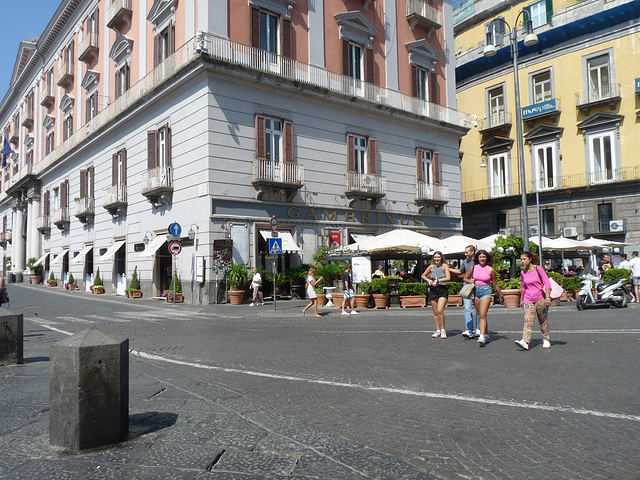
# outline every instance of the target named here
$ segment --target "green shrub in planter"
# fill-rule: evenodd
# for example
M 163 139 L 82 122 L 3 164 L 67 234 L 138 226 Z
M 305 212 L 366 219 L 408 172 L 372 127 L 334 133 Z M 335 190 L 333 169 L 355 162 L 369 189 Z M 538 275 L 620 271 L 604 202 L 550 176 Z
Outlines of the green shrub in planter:
M 140 284 L 137 272 L 137 265 L 134 269 L 129 287 L 130 290 L 140 290 Z
M 325 286 L 324 281 L 321 281 L 316 284 L 315 290 L 317 294 L 325 294 L 324 287 Z M 318 278 L 320 277 L 316 277 L 316 279 Z
M 227 285 L 229 291 L 234 291 L 245 290 L 248 282 L 248 272 L 246 267 L 242 264 L 237 263 L 234 261 L 232 261 L 229 267 L 227 274 Z
M 389 294 L 389 276 L 384 278 L 376 278 L 372 279 L 371 286 L 373 294 Z
M 362 281 L 358 286 L 361 295 L 362 294 L 370 294 L 371 292 L 371 282 L 367 281 Z
M 399 295 L 404 296 L 422 296 L 426 295 L 427 291 L 427 285 L 424 283 L 403 283 L 398 286 L 398 291 Z
M 581 279 L 578 277 L 564 277 L 561 284 L 564 290 L 571 291 L 579 290 L 581 282 Z
M 615 268 L 604 271 L 603 278 L 603 282 L 616 281 L 620 279 L 625 279 L 628 284 L 630 277 L 629 270 L 617 268 Z
M 75 284 L 75 280 L 72 273 L 70 273 L 69 276 L 68 280 L 68 284 Z
M 521 289 L 521 277 L 517 277 L 507 280 L 498 280 L 498 286 L 499 284 L 501 290 L 510 289 Z
M 451 281 L 446 284 L 449 296 L 450 295 L 458 295 L 463 285 L 459 282 Z

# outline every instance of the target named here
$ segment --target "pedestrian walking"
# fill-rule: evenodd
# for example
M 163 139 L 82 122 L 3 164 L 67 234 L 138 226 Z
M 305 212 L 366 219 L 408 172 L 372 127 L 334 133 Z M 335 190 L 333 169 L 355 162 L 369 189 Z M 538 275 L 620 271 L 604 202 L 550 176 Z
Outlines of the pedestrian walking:
M 433 255 L 432 263 L 427 268 L 421 277 L 429 286 L 428 300 L 432 307 L 435 326 L 435 331 L 432 335 L 432 338 L 437 338 L 446 339 L 447 335 L 445 325 L 445 319 L 444 310 L 446 306 L 448 298 L 448 291 L 446 282 L 450 281 L 451 276 L 449 268 L 445 261 L 444 257 L 440 251 L 436 251 Z
M 487 317 L 492 295 L 491 284 L 493 284 L 501 303 L 503 298 L 502 292 L 498 284 L 496 273 L 492 266 L 492 256 L 485 250 L 478 250 L 474 257 L 474 265 L 472 269 L 465 274 L 464 281 L 475 285 L 475 306 L 479 316 L 480 330 L 478 341 L 480 347 L 484 347 L 490 340 L 490 336 L 488 333 L 488 324 Z
M 263 295 L 261 291 L 262 285 L 262 277 L 255 266 L 253 269 L 253 275 L 252 279 L 251 286 L 253 293 L 252 302 L 249 306 L 259 305 L 264 305 Z
M 351 270 L 351 265 L 347 264 L 346 268 L 342 276 L 343 288 L 343 296 L 342 311 L 342 315 L 346 315 L 348 314 L 345 309 L 347 304 L 350 303 L 351 312 L 352 316 L 360 313 L 355 310 L 355 293 L 352 279 Z
M 306 288 L 307 292 L 310 302 L 302 311 L 302 315 L 305 316 L 306 311 L 312 306 L 314 307 L 315 317 L 321 317 L 318 312 L 318 300 L 317 295 L 315 289 L 316 285 L 324 279 L 321 275 L 316 281 L 315 276 L 317 271 L 315 267 L 310 267 L 307 277 L 307 283 Z
M 628 260 L 627 254 L 621 252 L 620 257 L 620 262 L 617 268 L 625 269 L 629 272 L 631 281 L 633 278 L 633 273 L 631 269 L 631 264 Z M 629 289 L 629 293 L 631 297 L 631 303 L 636 302 L 635 289 L 632 281 Z M 627 287 L 625 284 L 625 290 Z
M 635 292 L 635 301 L 640 303 L 640 259 L 638 256 L 638 251 L 632 251 L 632 258 L 629 263 L 630 263 L 630 269 L 632 277 L 633 288 Z
M 548 310 L 551 303 L 550 292 L 551 294 L 551 284 L 548 276 L 544 269 L 538 265 L 538 257 L 535 253 L 527 252 L 522 252 L 521 256 L 521 260 L 523 267 L 521 274 L 522 283 L 520 307 L 524 309 L 524 323 L 522 340 L 515 340 L 516 345 L 525 350 L 529 350 L 529 345 L 531 341 L 534 320 L 537 316 L 543 338 L 543 348 L 550 348 L 550 337 L 548 319 Z
M 465 329 L 462 333 L 462 337 L 470 339 L 479 337 L 480 333 L 478 312 L 476 311 L 474 316 L 474 298 L 463 298 Z M 474 264 L 474 258 L 476 250 L 474 245 L 468 245 L 465 249 L 465 259 L 461 261 L 458 269 L 450 269 L 451 272 L 463 276 L 473 268 Z

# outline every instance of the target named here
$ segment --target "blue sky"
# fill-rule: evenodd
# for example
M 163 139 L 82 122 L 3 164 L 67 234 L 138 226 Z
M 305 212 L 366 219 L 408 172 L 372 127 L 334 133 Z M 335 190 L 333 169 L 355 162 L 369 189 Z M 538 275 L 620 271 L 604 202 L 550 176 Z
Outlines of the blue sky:
M 0 63 L 3 67 L 0 71 L 0 98 L 4 97 L 8 90 L 20 42 L 24 40 L 34 39 L 40 36 L 61 2 L 57 0 L 0 0 L 4 27 L 2 31 L 3 45 L 0 49 Z

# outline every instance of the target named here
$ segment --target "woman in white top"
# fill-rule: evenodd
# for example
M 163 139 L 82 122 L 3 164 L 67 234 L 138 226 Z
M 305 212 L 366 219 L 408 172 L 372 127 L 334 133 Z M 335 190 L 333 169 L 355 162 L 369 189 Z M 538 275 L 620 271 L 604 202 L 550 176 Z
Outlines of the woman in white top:
M 316 280 L 315 278 L 316 272 L 316 267 L 310 267 L 307 278 L 307 292 L 310 302 L 302 311 L 304 317 L 306 312 L 312 305 L 314 307 L 315 317 L 322 317 L 318 313 L 317 307 L 318 303 L 317 295 L 315 289 L 316 285 L 323 280 L 322 276 Z

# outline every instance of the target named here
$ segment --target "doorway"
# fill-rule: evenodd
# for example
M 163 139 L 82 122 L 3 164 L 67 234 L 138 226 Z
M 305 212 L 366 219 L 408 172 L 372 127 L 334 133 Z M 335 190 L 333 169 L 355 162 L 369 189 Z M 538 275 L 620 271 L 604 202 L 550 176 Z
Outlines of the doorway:
M 166 247 L 166 243 L 160 248 L 159 248 L 155 255 L 154 270 L 154 296 L 161 296 L 164 291 L 168 289 L 171 281 L 172 269 L 172 264 L 173 258 Z
M 118 250 L 115 255 L 114 268 L 114 273 L 116 281 L 116 295 L 125 295 L 126 287 L 126 242 Z

